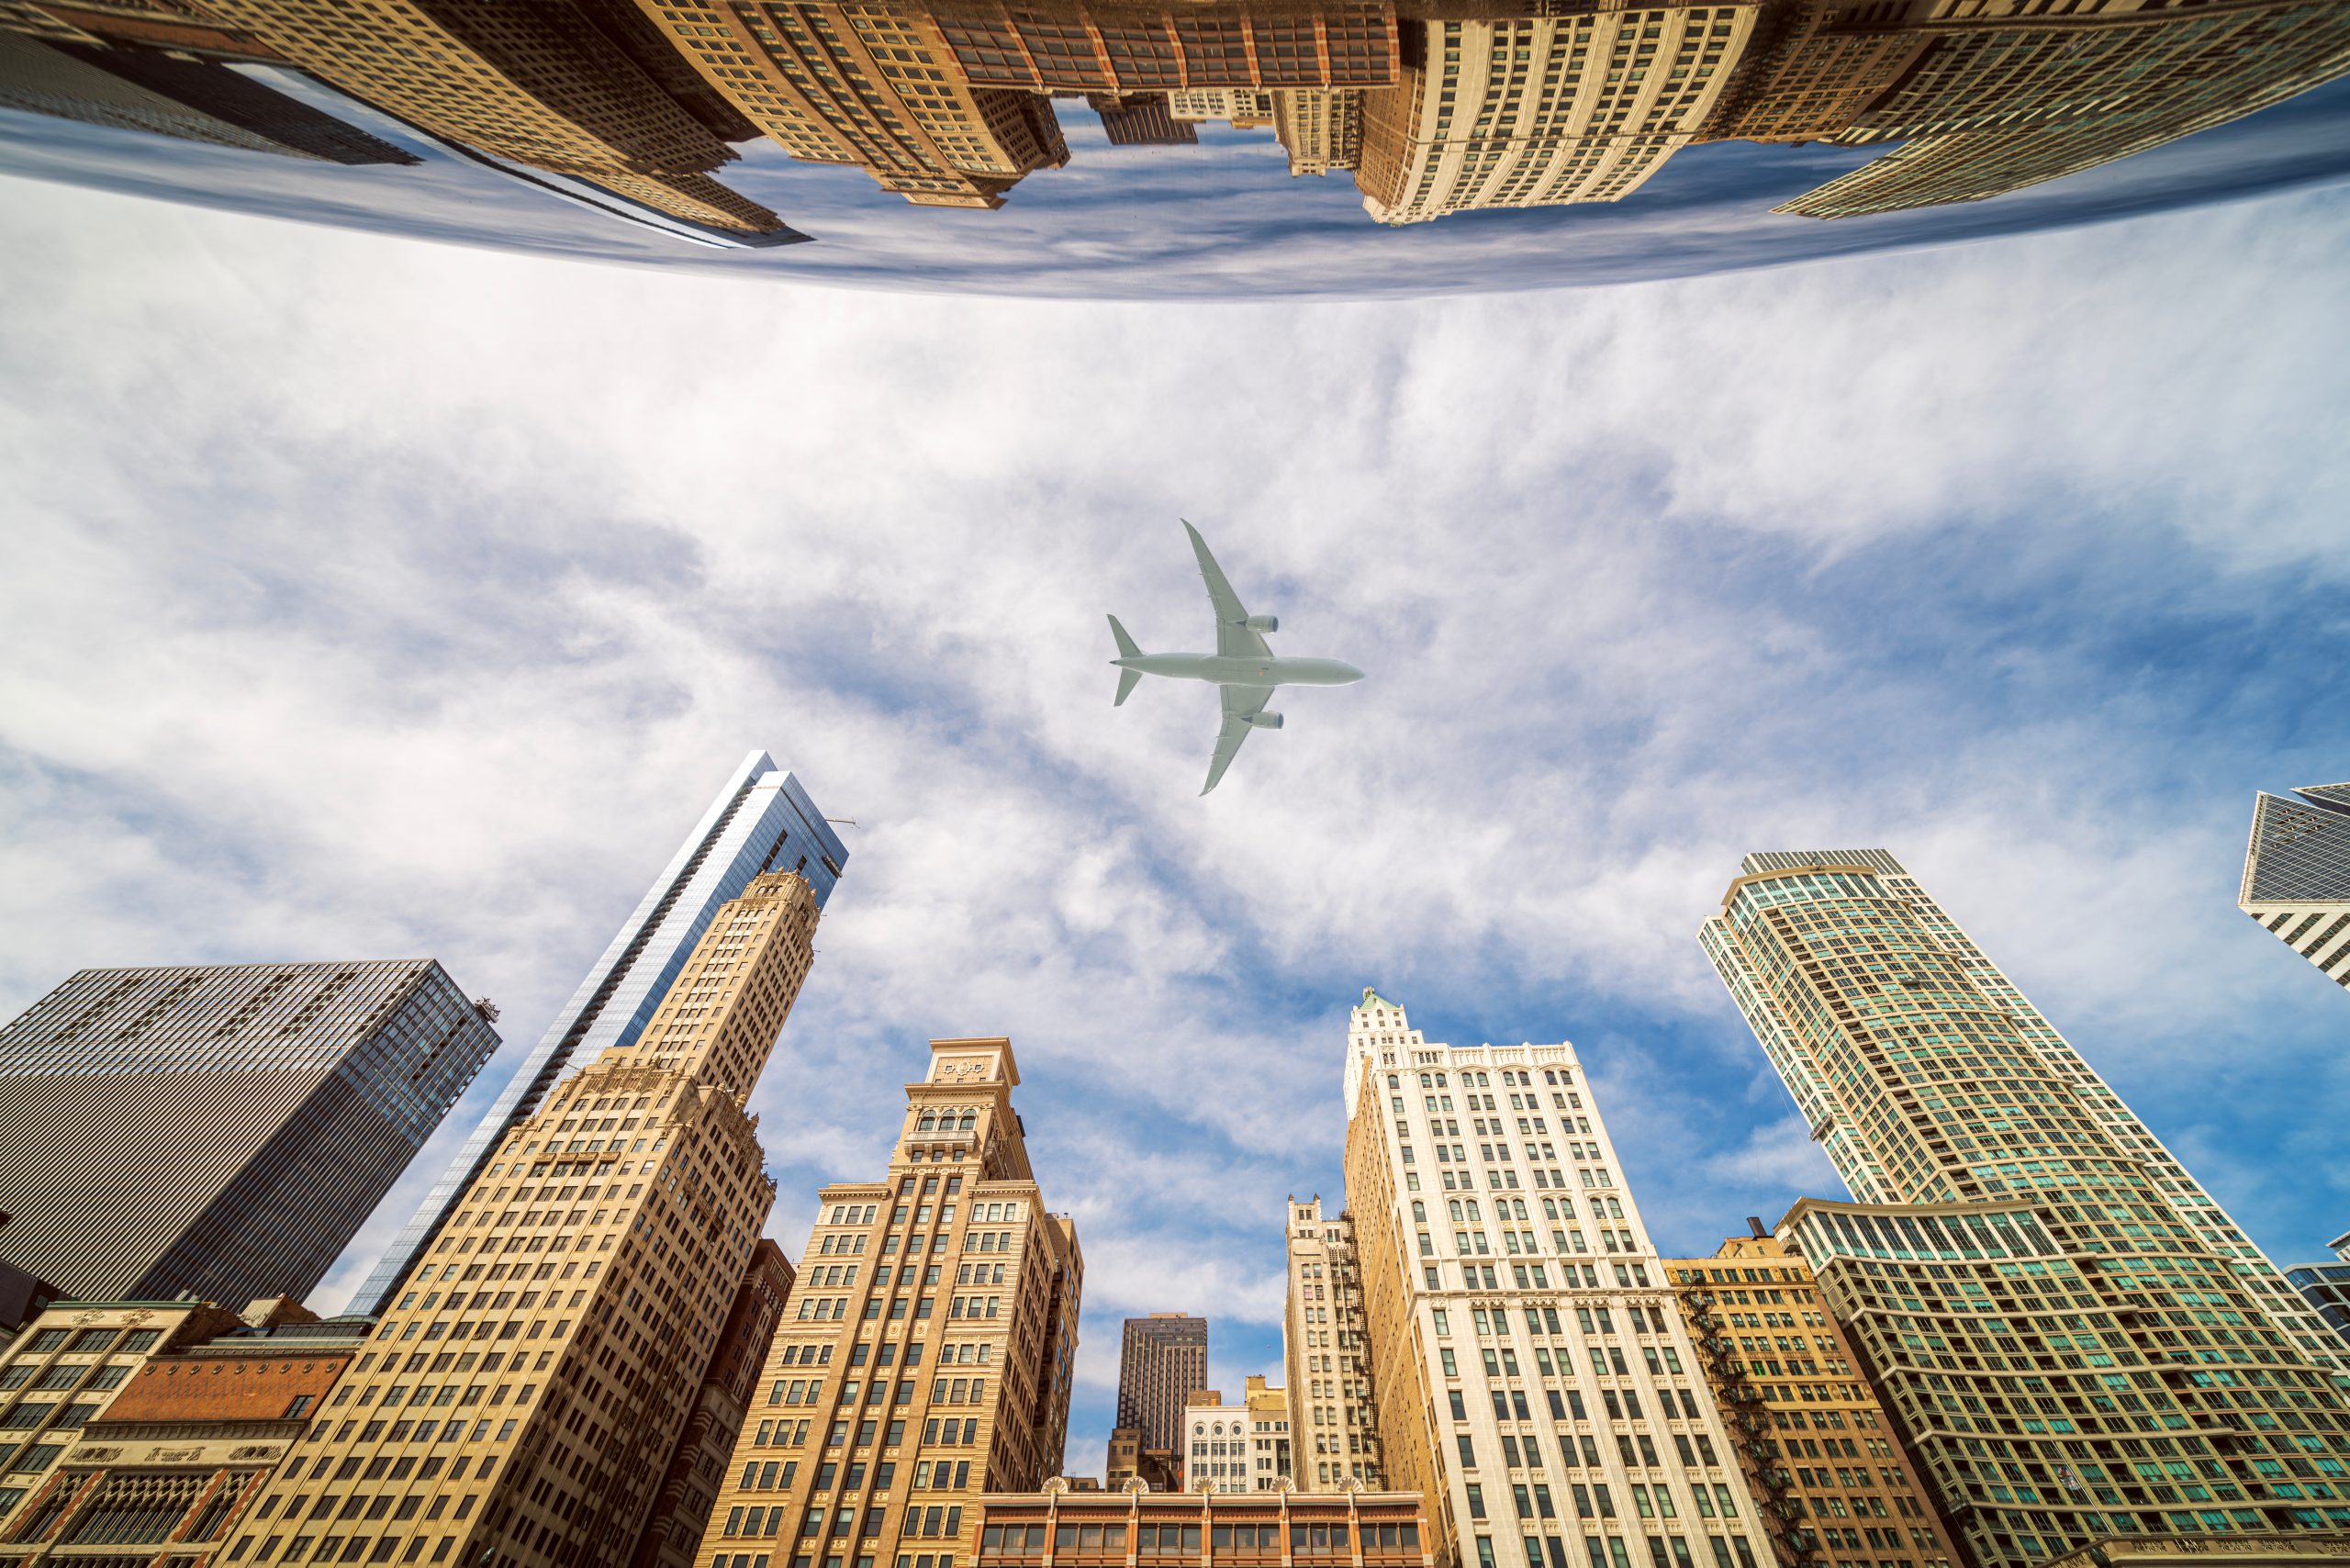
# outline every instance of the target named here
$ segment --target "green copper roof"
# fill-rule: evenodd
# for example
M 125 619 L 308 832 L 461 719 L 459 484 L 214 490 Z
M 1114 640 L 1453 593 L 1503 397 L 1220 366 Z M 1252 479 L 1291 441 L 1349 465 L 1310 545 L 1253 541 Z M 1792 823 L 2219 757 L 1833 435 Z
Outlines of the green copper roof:
M 1373 988 L 1366 986 L 1363 991 L 1363 1000 L 1360 1007 L 1368 1008 L 1375 1005 L 1402 1011 L 1398 1005 L 1379 996 Z

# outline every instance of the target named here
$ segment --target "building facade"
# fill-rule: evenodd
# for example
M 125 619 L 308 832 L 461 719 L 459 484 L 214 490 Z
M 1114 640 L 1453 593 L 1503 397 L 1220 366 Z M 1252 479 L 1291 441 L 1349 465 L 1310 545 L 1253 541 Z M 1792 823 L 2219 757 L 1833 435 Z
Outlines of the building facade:
M 1347 1565 L 1350 1568 L 1428 1568 L 1432 1562 L 1420 1499 L 1416 1495 L 1365 1492 L 1165 1495 L 1146 1491 L 1080 1491 L 1058 1480 L 1038 1494 L 990 1495 L 982 1499 L 977 1568 L 1215 1568 L 1219 1564 Z
M 2241 909 L 2338 985 L 2350 989 L 2350 783 L 2297 789 L 2298 801 L 2262 792 L 2257 797 L 2238 902 Z
M 1180 1452 L 1170 1449 L 1145 1449 L 1138 1428 L 1113 1428 L 1107 1442 L 1103 1488 L 1115 1493 L 1130 1483 L 1138 1479 L 1146 1489 L 1156 1492 L 1181 1491 L 1183 1487 Z
M 162 50 L 133 47 L 106 47 L 53 38 L 44 41 L 0 26 L 0 106 L 255 151 L 348 164 L 419 162 L 416 157 L 216 62 L 179 59 Z
M 781 228 L 776 214 L 701 176 L 736 157 L 732 148 L 577 11 L 521 0 L 374 0 L 362 6 L 333 0 L 202 0 L 205 16 L 254 37 L 271 52 L 338 89 L 431 133 L 516 164 L 598 183 L 612 179 L 685 220 L 755 232 Z
M 688 1419 L 674 1449 L 653 1510 L 630 1557 L 630 1568 L 690 1568 L 795 1280 L 795 1270 L 773 1241 L 762 1236 L 755 1246 Z
M 1143 1449 L 1164 1448 L 1181 1452 L 1185 1442 L 1185 1408 L 1190 1394 L 1206 1386 L 1209 1327 L 1207 1319 L 1176 1312 L 1162 1312 L 1124 1320 L 1115 1425 L 1138 1430 Z
M 934 1039 L 925 1078 L 907 1086 L 908 1103 L 892 1159 L 882 1181 L 825 1187 L 789 1312 L 778 1333 L 697 1561 L 698 1568 L 939 1568 L 969 1562 L 979 1529 L 979 1498 L 990 1491 L 1033 1491 L 1061 1472 L 1082 1287 L 1082 1262 L 1072 1221 L 1046 1212 L 1011 1097 L 1020 1077 L 1006 1039 Z
M 1579 7 L 1509 19 L 1444 19 L 1411 24 L 1426 33 L 1419 60 L 1395 86 L 1364 93 L 1361 102 L 1361 146 L 1354 174 L 1367 212 L 1382 224 L 1408 224 L 1468 210 L 1617 200 L 1634 191 L 1705 126 L 1755 25 L 1759 4 L 1673 5 L 1639 9 Z
M 303 1445 L 232 1525 L 229 1562 L 261 1564 L 318 1561 L 494 1563 L 509 1568 L 620 1568 L 636 1542 L 696 1399 L 774 1199 L 753 1120 L 743 1109 L 808 970 L 819 913 L 811 885 L 796 872 L 764 873 L 720 908 L 646 1026 L 632 1043 L 610 1045 L 515 1126 L 400 1289 Z
M 1560 1568 L 1578 1559 L 1604 1568 L 1761 1568 L 1771 1548 L 1690 1338 L 1572 1045 L 1453 1047 L 1427 1043 L 1400 1007 L 1368 990 L 1349 1020 L 1346 1180 L 1365 1301 L 1371 1381 L 1379 1393 L 1386 1484 L 1426 1498 L 1438 1563 L 1492 1568 Z
M 487 1010 L 468 1000 L 435 961 L 419 960 L 83 969 L 0 1031 L 0 1207 L 14 1216 L 0 1236 L 0 1256 L 83 1300 L 166 1299 L 182 1294 L 234 1302 L 310 1291 L 416 1154 L 498 1043 Z
M 877 0 L 738 0 L 689 10 L 642 0 L 644 10 L 743 116 L 797 159 L 859 166 L 881 186 L 917 205 L 994 208 L 1026 174 L 1067 162 L 1067 149 L 1051 106 L 1036 95 L 976 84 L 955 68 L 952 50 L 928 9 Z
M 2350 70 L 2350 15 L 2332 0 L 2222 0 L 2187 6 L 2169 0 L 2074 0 L 2058 18 L 2034 0 L 1904 0 L 1893 5 L 1846 5 L 1797 51 L 1798 62 L 1832 50 L 1846 55 L 1902 34 L 1923 47 L 1834 140 L 1848 146 L 1903 142 L 1896 151 L 1774 209 L 1805 216 L 1836 218 L 1989 197 L 2093 167 L 2237 118 L 2310 89 Z
M 1294 1484 L 1287 1391 L 1270 1386 L 1263 1375 L 1248 1375 L 1242 1401 L 1227 1405 L 1219 1391 L 1199 1390 L 1188 1394 L 1184 1417 L 1184 1477 L 1189 1491 L 1225 1494 L 1275 1491 Z
M 58 1522 L 53 1511 L 34 1529 L 32 1497 L 55 1497 L 59 1462 L 89 1425 L 104 1417 L 119 1394 L 152 1358 L 200 1344 L 238 1326 L 238 1316 L 206 1302 L 187 1301 L 68 1301 L 56 1302 L 34 1319 L 0 1356 L 0 1540 L 31 1535 L 36 1542 Z
M 2171 1192 L 2186 1176 L 2118 1101 L 1882 851 L 1753 856 L 1702 935 L 1705 946 L 1859 1204 L 1801 1203 L 1777 1228 L 1801 1252 L 1920 1468 L 1960 1547 L 1978 1568 L 2016 1568 L 2109 1534 L 2250 1532 L 2350 1527 L 2350 1405 L 2246 1279 L 2250 1260 L 2219 1249 L 2211 1215 L 2190 1217 Z M 2116 1132 L 2119 1123 L 2139 1126 L 2143 1146 Z
M 2022 1043 L 2035 1069 L 2060 1079 L 2109 1138 L 2139 1166 L 2203 1247 L 2222 1260 L 2304 1356 L 2344 1374 L 2337 1346 L 2250 1237 L 1907 869 L 1885 849 L 1760 853 L 1744 857 L 1747 875 L 1786 873 L 1828 864 L 1853 867 L 1874 896 L 1891 898 L 1908 906 L 1898 924 L 1905 941 L 1921 941 L 1932 963 L 1953 967 L 1965 984 L 1958 997 L 1982 999 L 1957 1009 L 1999 1014 L 1994 1032 Z M 1927 1172 L 1916 1150 L 1906 1151 L 1907 1172 L 1897 1180 L 1882 1168 L 1879 1144 L 1849 1116 L 1841 1117 L 1823 1071 L 1743 954 L 1729 913 L 1706 923 L 1699 939 L 1852 1194 L 1864 1202 L 1886 1201 Z M 1819 974 L 1850 987 L 1836 997 L 1850 1018 L 1839 1014 L 1822 992 L 1806 992 L 1802 1004 L 1827 1007 L 1821 1016 L 1856 1025 L 1863 1006 L 1896 1041 L 1919 1025 L 1901 1017 L 1906 986 L 1886 987 L 1886 934 L 1869 929 L 1841 937 L 1824 933 Z M 1746 900 L 1747 916 L 1783 899 L 1800 902 L 1813 897 L 1808 885 L 1795 878 L 1732 895 Z M 1980 1021 L 1959 1016 L 1942 1021 L 1961 1044 L 1986 1031 Z M 1930 1190 L 1954 1193 L 1956 1186 L 1944 1180 Z
M 379 1313 L 515 1126 L 535 1114 L 549 1091 L 572 1065 L 639 1039 L 722 905 L 741 893 L 755 876 L 779 870 L 803 877 L 821 913 L 849 854 L 799 780 L 763 752 L 753 752 L 739 764 L 639 904 L 514 1073 L 415 1213 L 350 1299 L 352 1313 Z
M 1318 1195 L 1304 1202 L 1290 1198 L 1286 1241 L 1288 1286 L 1283 1318 L 1284 1369 L 1292 1406 L 1293 1476 L 1299 1490 L 1326 1491 L 1349 1479 L 1375 1492 L 1384 1485 L 1379 1462 L 1378 1406 L 1370 1380 L 1362 1293 L 1350 1217 L 1325 1214 Z
M 252 1303 L 240 1322 L 209 1340 L 155 1354 L 126 1382 L 113 1402 L 75 1434 L 50 1481 L 24 1500 L 13 1522 L 0 1527 L 0 1562 L 17 1568 L 107 1561 L 145 1562 L 162 1551 L 174 1566 L 197 1564 L 220 1549 L 231 1518 L 306 1434 L 336 1382 L 360 1351 L 373 1326 L 364 1318 L 318 1319 L 291 1300 Z M 122 1548 L 147 1548 L 131 1557 Z
M 1729 1238 L 1711 1258 L 1666 1262 L 1713 1392 L 1737 1436 L 1740 1462 L 1759 1502 L 1780 1568 L 1950 1568 L 1960 1562 L 1895 1428 L 1865 1382 L 1814 1277 L 1798 1254 L 1768 1233 Z

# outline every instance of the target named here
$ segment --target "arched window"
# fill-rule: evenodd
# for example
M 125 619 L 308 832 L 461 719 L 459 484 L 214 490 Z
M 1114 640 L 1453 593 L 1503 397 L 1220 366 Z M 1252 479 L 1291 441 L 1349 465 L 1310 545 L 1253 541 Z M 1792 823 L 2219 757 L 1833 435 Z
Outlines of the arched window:
M 934 1127 L 936 1119 L 934 1112 L 926 1110 L 922 1113 L 917 1124 L 916 1130 L 922 1132 L 931 1131 Z

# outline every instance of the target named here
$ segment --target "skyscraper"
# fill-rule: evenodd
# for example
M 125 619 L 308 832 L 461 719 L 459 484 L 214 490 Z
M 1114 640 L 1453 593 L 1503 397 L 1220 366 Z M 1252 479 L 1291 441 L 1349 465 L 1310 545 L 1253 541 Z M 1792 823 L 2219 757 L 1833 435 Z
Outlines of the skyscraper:
M 64 40 L 41 41 L 0 28 L 0 106 L 256 151 L 345 164 L 418 163 L 418 157 L 217 62 L 182 59 L 162 50 L 129 46 L 106 48 Z
M 2324 1331 L 2230 1220 L 1887 853 L 1874 850 L 1752 855 L 1701 934 L 1706 949 L 1859 1204 L 1803 1200 L 1778 1228 L 1800 1250 L 1925 1472 L 1963 1548 L 1980 1568 L 2013 1568 L 2111 1533 L 2236 1532 L 2350 1526 L 2350 1405 L 2308 1339 Z
M 1595 1568 L 1761 1568 L 1771 1550 L 1692 1342 L 1572 1045 L 1430 1046 L 1396 1004 L 1368 990 L 1349 1020 L 1346 1180 L 1364 1294 L 1371 1384 L 1378 1391 L 1386 1484 L 1425 1496 L 1441 1568 L 1558 1568 L 1584 1559 Z
M 84 1300 L 169 1299 L 184 1293 L 227 1303 L 309 1291 L 391 1186 L 498 1044 L 488 1018 L 433 960 L 166 967 L 80 970 L 0 1032 L 0 1208 L 15 1217 L 0 1234 L 0 1250 L 17 1267 Z
M 1905 36 L 1925 46 L 1833 140 L 1843 145 L 1904 145 L 1773 210 L 1820 218 L 1836 218 L 1988 197 L 2092 167 L 2234 119 L 2321 84 L 2350 68 L 2350 13 L 2333 0 L 2220 0 L 2214 4 L 2176 5 L 2165 0 L 2073 0 L 2054 26 L 2050 7 L 2025 0 L 1992 0 L 1961 6 L 1941 0 L 1895 0 L 1873 6 L 1836 6 L 1793 53 L 1786 86 L 1816 85 L 1822 62 L 1828 74 L 1857 68 L 1863 76 Z
M 1745 857 L 1742 868 L 1750 875 L 1784 872 L 1828 864 L 1863 867 L 1874 893 L 1904 902 L 1934 946 L 1995 1009 L 2042 1065 L 2065 1082 L 2108 1136 L 2139 1164 L 2202 1244 L 2223 1260 L 2304 1354 L 2338 1371 L 2350 1368 L 2333 1339 L 2309 1313 L 2275 1265 L 2157 1137 L 1888 851 L 1869 849 L 1763 853 Z M 1863 1202 L 1890 1201 L 1900 1189 L 1872 1170 L 1880 1157 L 1851 1124 L 1838 1122 L 1818 1080 L 1819 1069 L 1774 1039 L 1784 1036 L 1783 1025 L 1762 1033 L 1772 1017 L 1768 996 L 1754 986 L 1732 938 L 1735 935 L 1727 911 L 1700 933 L 1705 946 L 1847 1186 Z M 1803 897 L 1803 884 L 1794 882 L 1753 895 L 1754 900 Z
M 603 185 L 685 220 L 753 234 L 782 228 L 775 213 L 704 176 L 737 155 L 706 123 L 707 108 L 679 103 L 604 29 L 568 6 L 524 0 L 375 0 L 359 6 L 338 0 L 203 0 L 207 17 L 256 39 L 265 49 L 337 88 L 440 137 L 519 164 Z
M 1360 1280 L 1350 1216 L 1325 1215 L 1319 1195 L 1304 1202 L 1290 1198 L 1286 1244 L 1288 1284 L 1283 1322 L 1284 1361 L 1292 1429 L 1294 1480 L 1301 1490 L 1328 1490 L 1351 1478 L 1373 1491 L 1382 1490 L 1376 1401 L 1371 1385 Z
M 674 1447 L 652 1515 L 639 1533 L 629 1568 L 689 1568 L 706 1527 L 725 1465 L 732 1454 L 795 1278 L 795 1270 L 771 1239 L 760 1238 L 721 1335 L 720 1346 L 704 1374 L 694 1409 Z
M 1412 23 L 1427 35 L 1419 63 L 1406 70 L 1400 84 L 1364 93 L 1361 101 L 1361 143 L 1355 176 L 1368 212 L 1388 225 L 1425 221 L 1462 210 L 1617 200 L 1636 189 L 1704 126 L 1753 28 L 1761 6 L 1743 4 L 1680 5 L 1636 9 L 1561 8 L 1513 19 L 1443 19 Z
M 934 1568 L 970 1562 L 977 1544 L 982 1495 L 1036 1490 L 1062 1469 L 1082 1281 L 1082 1262 L 1072 1221 L 1046 1211 L 1010 1094 L 1020 1080 L 1008 1040 L 998 1038 L 934 1039 L 923 1081 L 909 1084 L 901 1134 L 884 1180 L 824 1187 L 790 1310 L 777 1335 L 697 1562 L 700 1568 L 752 1568 L 759 1561 Z
M 2296 789 L 2299 801 L 2263 792 L 2257 797 L 2238 902 L 2240 908 L 2338 984 L 2350 989 L 2350 783 Z
M 235 1537 L 226 1561 L 259 1564 L 319 1562 L 504 1564 L 504 1568 L 616 1568 L 629 1561 L 724 1330 L 774 1198 L 754 1119 L 743 1109 L 808 971 L 819 913 L 810 882 L 789 871 L 762 874 L 718 911 L 639 1037 L 611 1043 L 508 1132 L 380 1319 L 372 1344 L 338 1384 L 308 1441 L 223 1533 Z
M 1187 1394 L 1207 1384 L 1208 1322 L 1203 1318 L 1175 1312 L 1162 1312 L 1125 1320 L 1122 1339 L 1116 1427 L 1140 1431 L 1142 1449 L 1182 1449 L 1185 1409 Z
M 755 751 L 738 766 L 677 853 L 512 1077 L 410 1219 L 352 1296 L 348 1311 L 379 1313 L 410 1266 L 431 1244 L 458 1198 L 469 1189 L 512 1127 L 532 1114 L 573 1060 L 633 1043 L 663 1001 L 720 906 L 767 870 L 795 871 L 807 880 L 820 912 L 840 875 L 848 853 L 797 778 Z

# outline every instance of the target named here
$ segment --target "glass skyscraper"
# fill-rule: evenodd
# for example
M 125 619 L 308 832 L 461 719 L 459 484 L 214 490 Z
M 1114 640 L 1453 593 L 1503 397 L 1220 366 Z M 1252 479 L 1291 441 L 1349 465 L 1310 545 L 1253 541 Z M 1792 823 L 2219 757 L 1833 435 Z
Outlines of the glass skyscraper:
M 2257 796 L 2238 906 L 2339 985 L 2350 990 L 2350 783 L 2299 788 L 2299 801 L 2263 792 Z
M 392 1185 L 498 1043 L 486 1015 L 435 962 L 416 960 L 87 969 L 77 973 L 0 1032 L 0 1207 L 15 1217 L 0 1234 L 0 1257 L 72 1295 L 92 1300 L 170 1299 L 185 1293 L 226 1304 L 309 1292 Z
M 765 871 L 796 871 L 809 882 L 821 911 L 849 854 L 799 780 L 763 752 L 754 752 L 737 767 L 695 828 L 513 1076 L 410 1219 L 350 1300 L 349 1313 L 378 1313 L 511 1127 L 530 1116 L 575 1059 L 585 1062 L 610 1046 L 628 1046 L 642 1033 L 719 908 Z

